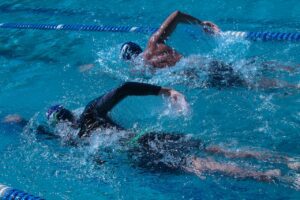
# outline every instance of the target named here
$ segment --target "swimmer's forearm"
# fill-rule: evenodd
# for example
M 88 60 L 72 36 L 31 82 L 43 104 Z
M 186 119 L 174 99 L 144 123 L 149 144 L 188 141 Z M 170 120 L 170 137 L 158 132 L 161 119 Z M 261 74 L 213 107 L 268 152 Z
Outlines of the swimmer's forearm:
M 127 97 L 125 96 L 130 96 L 134 95 L 138 96 L 153 95 L 164 95 L 170 97 L 168 96 L 177 95 L 182 95 L 178 92 L 170 88 L 163 87 L 156 85 L 144 83 L 132 82 L 127 82 L 124 84 L 118 89 L 120 93 L 123 93 L 122 98 Z
M 154 95 L 158 95 L 162 87 L 155 85 L 146 83 L 132 82 L 126 82 L 120 87 L 116 90 L 116 96 L 122 97 L 123 98 L 127 96 L 137 96 Z
M 192 24 L 203 25 L 205 24 L 203 22 L 205 21 L 199 20 L 199 19 L 192 16 L 188 14 L 180 12 L 179 10 L 178 13 L 179 18 L 178 16 L 178 18 L 180 23 Z
M 220 28 L 215 24 L 209 21 L 205 21 L 199 20 L 199 19 L 187 14 L 179 12 L 178 15 L 177 23 L 181 23 L 192 24 L 199 25 L 203 27 L 204 32 L 211 34 L 216 34 L 220 32 Z
M 197 18 L 185 13 L 179 11 L 175 11 L 167 18 L 163 24 L 164 25 L 168 25 L 168 26 L 172 25 L 175 26 L 179 23 L 194 24 L 203 25 L 203 22 L 205 21 L 200 20 Z
M 174 31 L 179 23 L 190 24 L 194 24 L 203 26 L 218 27 L 210 22 L 203 21 L 190 15 L 183 13 L 179 11 L 175 11 L 170 15 L 168 17 L 162 24 L 159 29 L 159 30 L 154 33 L 150 39 L 148 43 L 148 48 L 150 48 L 160 42 L 164 43 L 167 39 Z

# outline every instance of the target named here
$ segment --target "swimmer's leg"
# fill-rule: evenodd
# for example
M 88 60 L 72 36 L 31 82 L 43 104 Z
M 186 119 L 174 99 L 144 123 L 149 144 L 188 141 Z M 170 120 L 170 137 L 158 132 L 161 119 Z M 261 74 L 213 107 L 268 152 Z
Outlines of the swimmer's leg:
M 256 88 L 267 89 L 284 89 L 282 88 L 291 89 L 300 89 L 300 85 L 292 84 L 288 83 L 284 81 L 279 80 L 275 79 L 263 78 L 262 79 L 257 82 L 258 83 L 252 84 L 247 85 L 251 88 L 258 89 Z
M 272 154 L 268 152 L 264 152 L 248 151 L 229 151 L 220 147 L 216 146 L 210 146 L 208 147 L 207 147 L 203 150 L 205 151 L 212 154 L 216 154 L 224 156 L 228 158 L 241 159 L 239 158 L 253 159 L 270 162 L 281 163 L 287 164 L 290 159 L 289 157 L 277 154 Z
M 194 157 L 189 157 L 191 158 L 187 158 L 186 164 L 182 167 L 183 170 L 187 172 L 193 173 L 200 177 L 204 173 L 219 173 L 236 178 L 243 179 L 251 179 L 264 182 L 270 182 L 276 180 L 281 177 L 280 172 L 278 169 L 266 171 L 267 172 L 262 172 L 244 169 L 234 165 L 230 164 L 225 164 L 217 162 L 212 159 L 206 159 Z
M 291 73 L 295 71 L 297 66 L 293 67 L 288 65 L 284 65 L 280 63 L 273 61 L 266 61 L 268 62 L 264 62 L 260 65 L 262 65 L 263 69 L 270 71 L 282 71 L 286 72 Z

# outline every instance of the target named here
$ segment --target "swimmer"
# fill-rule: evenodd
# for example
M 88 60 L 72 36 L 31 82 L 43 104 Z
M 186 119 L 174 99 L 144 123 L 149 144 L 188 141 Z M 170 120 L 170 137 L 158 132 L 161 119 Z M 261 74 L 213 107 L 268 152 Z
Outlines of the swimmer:
M 77 120 L 75 115 L 70 111 L 59 105 L 52 106 L 47 113 L 47 118 L 54 123 L 58 121 L 67 121 L 70 123 L 71 127 L 79 129 L 79 133 L 78 134 L 79 138 L 84 137 L 88 137 L 92 131 L 100 127 L 110 128 L 113 127 L 123 131 L 123 127 L 122 127 L 116 123 L 108 116 L 108 112 L 115 106 L 123 99 L 128 96 L 134 96 L 157 95 L 161 95 L 169 97 L 172 103 L 184 109 L 188 106 L 184 96 L 180 93 L 172 89 L 162 87 L 143 83 L 131 82 L 126 82 L 121 86 L 95 99 L 88 103 L 83 112 Z M 181 105 L 177 105 L 178 102 Z
M 200 26 L 206 33 L 213 35 L 218 35 L 221 31 L 218 26 L 211 22 L 200 20 L 188 14 L 183 13 L 179 11 L 176 11 L 167 17 L 160 27 L 149 39 L 146 49 L 143 51 L 139 45 L 133 42 L 126 42 L 121 47 L 120 56 L 123 60 L 131 62 L 134 64 L 139 57 L 143 60 L 145 65 L 157 69 L 172 67 L 184 57 L 173 48 L 166 44 L 167 39 L 172 35 L 178 24 L 182 23 L 185 24 L 191 24 Z M 263 89 L 284 88 L 299 89 L 300 86 L 287 83 L 282 81 L 264 78 L 262 78 L 255 83 L 252 83 L 244 79 L 241 74 L 237 73 L 234 69 L 232 65 L 219 61 L 213 60 L 208 62 L 202 58 L 205 64 L 199 64 L 200 69 L 208 74 L 208 80 L 202 85 L 205 87 L 223 88 L 236 87 L 246 87 L 251 89 L 255 89 L 259 88 Z M 287 66 L 280 66 L 280 69 L 287 71 L 291 71 L 291 67 Z M 264 63 L 263 67 L 266 68 Z
M 145 62 L 145 64 L 151 65 L 155 68 L 162 68 L 174 66 L 183 56 L 173 48 L 172 48 L 165 43 L 167 39 L 171 36 L 174 31 L 179 23 L 199 25 L 205 32 L 212 34 L 216 34 L 220 32 L 220 30 L 217 25 L 207 21 L 202 21 L 190 15 L 183 13 L 179 11 L 175 11 L 170 15 L 167 18 L 156 32 L 151 36 L 149 40 L 146 48 L 143 53 L 141 46 L 132 42 L 127 42 L 122 45 L 121 50 L 121 55 L 122 59 L 127 60 L 132 60 L 141 55 Z
M 243 168 L 234 164 L 230 164 L 217 161 L 210 156 L 214 154 L 219 155 L 213 150 L 217 149 L 222 151 L 222 148 L 216 146 L 206 147 L 201 140 L 192 138 L 187 135 L 175 133 L 153 132 L 144 133 L 142 132 L 133 137 L 128 143 L 130 147 L 129 150 L 129 156 L 134 164 L 142 168 L 148 169 L 152 171 L 185 172 L 194 174 L 203 179 L 207 174 L 220 174 L 230 176 L 239 179 L 251 179 L 264 182 L 270 182 L 281 178 L 281 173 L 279 169 L 268 170 L 264 172 Z M 230 152 L 234 156 L 231 158 L 252 158 L 265 161 L 261 156 L 263 157 L 263 153 L 253 152 Z
M 172 133 L 149 132 L 146 131 L 138 133 L 129 133 L 127 138 L 120 140 L 120 143 L 128 148 L 128 155 L 132 162 L 138 166 L 152 170 L 159 171 L 157 170 L 178 171 L 192 173 L 202 178 L 206 174 L 217 173 L 243 179 L 251 179 L 269 182 L 281 178 L 280 171 L 277 169 L 263 172 L 247 169 L 231 164 L 218 162 L 209 156 L 212 155 L 220 155 L 228 158 L 237 159 L 251 158 L 259 160 L 274 162 L 285 162 L 287 159 L 283 156 L 264 155 L 263 153 L 253 152 L 230 152 L 216 146 L 206 146 L 199 140 L 183 134 Z M 76 129 L 79 129 L 78 135 L 78 139 L 82 139 L 91 136 L 93 130 L 100 128 L 112 128 L 121 130 L 125 129 L 110 118 L 108 114 L 121 100 L 128 96 L 163 95 L 170 97 L 175 102 L 179 99 L 185 99 L 183 95 L 175 90 L 154 85 L 132 82 L 127 82 L 119 87 L 89 102 L 80 116 L 78 120 L 73 113 L 60 105 L 51 106 L 46 114 L 49 124 L 65 123 Z M 23 121 L 20 117 L 12 116 L 6 118 L 5 122 L 10 123 Z M 101 165 L 105 162 L 101 160 Z M 41 129 L 46 131 L 46 128 Z M 199 157 L 199 152 L 202 153 Z
M 113 127 L 123 131 L 125 129 L 119 125 L 112 120 L 108 115 L 109 111 L 127 96 L 134 96 L 159 95 L 169 97 L 170 102 L 177 108 L 180 113 L 183 110 L 188 110 L 189 108 L 188 104 L 185 99 L 184 95 L 177 91 L 172 89 L 149 84 L 144 83 L 132 82 L 127 82 L 119 87 L 95 99 L 88 103 L 83 112 L 78 119 L 76 117 L 71 111 L 65 108 L 61 105 L 55 105 L 49 108 L 46 114 L 47 119 L 49 122 L 49 124 L 55 124 L 62 121 L 67 122 L 71 127 L 75 129 L 79 129 L 78 136 L 79 138 L 86 137 L 90 136 L 90 132 L 100 127 L 111 128 Z M 22 125 L 27 124 L 28 121 L 23 119 L 18 115 L 7 115 L 3 121 L 5 123 L 13 123 Z M 47 129 L 42 126 L 38 128 L 47 133 Z

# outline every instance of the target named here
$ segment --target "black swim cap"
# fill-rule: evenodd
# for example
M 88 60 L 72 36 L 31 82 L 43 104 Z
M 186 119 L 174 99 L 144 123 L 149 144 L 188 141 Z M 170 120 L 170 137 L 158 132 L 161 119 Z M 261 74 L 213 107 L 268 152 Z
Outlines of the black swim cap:
M 63 108 L 63 106 L 58 104 L 58 105 L 51 106 L 47 111 L 46 114 L 47 119 L 49 120 L 55 116 L 53 115 L 55 115 L 60 112 Z
M 138 44 L 131 42 L 127 42 L 123 44 L 121 48 L 121 53 L 120 51 L 122 58 L 122 59 L 127 60 L 132 60 L 130 59 L 137 57 L 141 52 L 142 54 L 142 49 Z
M 66 109 L 61 105 L 54 105 L 56 106 L 51 106 L 48 110 L 46 114 L 48 121 L 49 119 L 52 123 L 56 123 L 60 121 L 68 121 L 73 122 L 74 118 L 74 116 L 72 112 Z

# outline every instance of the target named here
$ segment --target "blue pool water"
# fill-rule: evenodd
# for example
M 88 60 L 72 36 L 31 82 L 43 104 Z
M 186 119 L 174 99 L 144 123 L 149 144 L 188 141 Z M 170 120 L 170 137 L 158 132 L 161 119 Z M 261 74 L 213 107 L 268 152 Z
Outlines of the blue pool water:
M 280 168 L 285 176 L 289 176 L 295 182 L 260 183 L 249 180 L 240 180 L 215 174 L 207 175 L 204 180 L 190 174 L 155 173 L 132 166 L 122 148 L 115 143 L 120 134 L 113 131 L 101 131 L 92 138 L 89 145 L 79 148 L 67 146 L 62 140 L 51 140 L 35 135 L 33 128 L 45 120 L 44 114 L 48 106 L 59 102 L 74 110 L 84 107 L 87 102 L 128 80 L 148 82 L 174 88 L 184 93 L 191 106 L 191 113 L 187 116 L 174 116 L 166 101 L 156 97 L 140 97 L 128 98 L 113 110 L 112 117 L 125 127 L 140 130 L 163 130 L 190 134 L 211 144 L 216 144 L 233 151 L 246 150 L 275 152 L 300 160 L 300 92 L 292 89 L 252 90 L 240 88 L 222 90 L 201 88 L 201 81 L 206 76 L 197 71 L 199 77 L 187 77 L 182 71 L 196 68 L 199 57 L 216 58 L 232 64 L 250 81 L 255 81 L 257 76 L 265 76 L 282 80 L 295 84 L 300 84 L 300 43 L 278 42 L 253 42 L 231 38 L 211 38 L 199 33 L 202 37 L 193 38 L 184 31 L 185 26 L 181 26 L 168 42 L 187 57 L 171 70 L 162 70 L 153 74 L 142 75 L 131 73 L 131 67 L 119 59 L 119 48 L 123 42 L 132 40 L 145 46 L 149 35 L 133 33 L 105 33 L 27 30 L 0 30 L 0 119 L 11 113 L 16 113 L 31 121 L 24 129 L 1 123 L 0 132 L 0 183 L 24 190 L 47 199 L 300 199 L 299 173 L 278 164 L 257 162 L 250 160 L 230 160 L 228 162 L 258 170 Z M 168 14 L 178 9 L 203 19 L 215 22 L 222 30 L 300 32 L 300 2 L 296 0 L 260 0 L 228 1 L 214 0 L 158 1 L 118 0 L 110 2 L 105 1 L 45 0 L 26 2 L 18 0 L 0 0 L 0 23 L 11 22 L 19 23 L 80 24 L 152 26 L 157 27 Z M 291 73 L 274 70 L 263 70 L 260 63 L 270 61 L 290 66 L 295 70 Z M 100 166 L 92 160 L 96 155 L 110 160 L 105 164 Z M 91 64 L 95 67 L 81 73 L 82 67 Z M 256 58 L 255 64 L 245 65 L 247 61 Z

